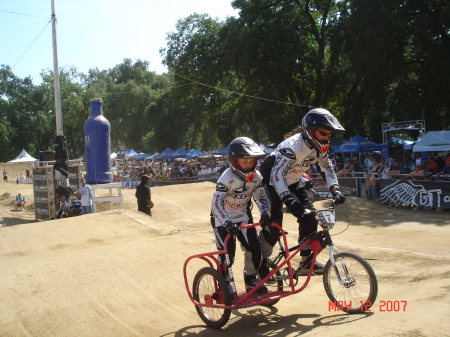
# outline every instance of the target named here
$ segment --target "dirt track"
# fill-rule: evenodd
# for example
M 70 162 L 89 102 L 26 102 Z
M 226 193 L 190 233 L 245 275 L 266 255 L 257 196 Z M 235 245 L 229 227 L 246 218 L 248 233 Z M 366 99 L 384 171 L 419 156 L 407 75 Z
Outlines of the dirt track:
M 5 166 L 10 173 L 10 183 L 0 182 L 0 271 L 0 336 L 252 336 L 311 336 L 315 335 L 358 336 L 449 336 L 450 298 L 450 213 L 424 210 L 413 211 L 377 205 L 358 198 L 348 198 L 347 203 L 339 207 L 352 221 L 350 228 L 334 238 L 337 248 L 359 253 L 369 261 L 377 274 L 379 286 L 377 302 L 370 313 L 354 315 L 330 311 L 321 278 L 317 276 L 303 293 L 283 299 L 274 308 L 254 307 L 233 312 L 225 331 L 210 330 L 203 324 L 186 294 L 182 272 L 183 263 L 188 255 L 216 250 L 209 222 L 209 210 L 214 184 L 208 182 L 152 188 L 155 205 L 152 219 L 137 212 L 133 190 L 124 190 L 126 209 L 106 210 L 100 213 L 46 222 L 34 222 L 32 185 L 15 185 L 15 179 L 23 168 L 19 165 L 0 164 L 1 171 Z M 15 212 L 11 204 L 12 198 L 19 191 L 26 196 L 28 203 L 25 212 Z M 406 310 L 382 311 L 388 301 L 406 301 Z M 242 286 L 242 254 L 238 250 L 235 270 L 238 286 Z M 296 240 L 296 224 L 292 216 L 287 215 L 285 227 L 294 232 L 289 240 Z M 336 232 L 345 225 L 337 223 Z M 321 255 L 318 259 L 326 263 L 326 257 Z M 190 277 L 198 270 L 194 265 Z

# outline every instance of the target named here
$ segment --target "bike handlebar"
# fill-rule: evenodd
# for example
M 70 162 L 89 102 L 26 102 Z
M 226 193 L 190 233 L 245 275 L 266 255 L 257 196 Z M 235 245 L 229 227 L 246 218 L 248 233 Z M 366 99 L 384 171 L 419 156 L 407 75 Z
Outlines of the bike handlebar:
M 331 201 L 331 205 L 332 206 L 321 209 L 316 210 L 306 209 L 304 213 L 304 214 L 308 214 L 317 213 L 322 211 L 333 210 L 336 208 L 336 204 L 334 199 L 332 199 Z M 263 223 L 259 222 L 258 223 L 242 225 L 240 226 L 239 227 L 240 230 L 253 227 L 262 226 L 262 224 Z M 283 233 L 287 234 L 282 228 L 281 226 L 274 222 L 273 221 L 270 225 L 270 226 L 274 226 L 278 228 L 281 231 L 283 231 Z
M 336 208 L 336 204 L 334 199 L 332 199 L 331 205 L 332 206 L 321 209 L 316 210 L 306 209 L 304 213 L 305 214 L 317 213 L 317 212 L 329 210 L 334 210 Z

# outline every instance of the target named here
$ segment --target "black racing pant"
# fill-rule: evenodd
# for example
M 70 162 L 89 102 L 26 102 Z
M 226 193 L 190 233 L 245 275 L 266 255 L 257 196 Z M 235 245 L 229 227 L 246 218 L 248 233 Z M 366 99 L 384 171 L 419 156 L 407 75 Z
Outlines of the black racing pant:
M 251 252 L 251 261 L 254 268 L 254 272 L 249 273 L 249 271 L 245 269 L 245 273 L 249 275 L 254 275 L 258 270 L 261 263 L 262 255 L 261 249 L 256 228 L 252 227 L 243 230 L 236 236 L 238 240 L 242 246 L 247 252 Z M 211 217 L 211 222 L 214 232 L 216 240 L 216 245 L 218 250 L 224 250 L 225 239 L 229 233 L 223 226 L 215 227 L 215 221 L 213 217 Z M 231 264 L 232 266 L 235 258 L 236 246 L 236 242 L 234 237 L 229 239 L 228 246 L 228 252 Z M 225 258 L 224 254 L 219 254 L 219 261 L 221 265 L 225 262 Z M 242 223 L 236 223 L 240 226 Z M 252 224 L 252 221 L 248 222 Z
M 274 187 L 270 185 L 266 185 L 269 196 L 270 196 L 272 208 L 271 213 L 271 221 L 276 223 L 282 226 L 283 219 L 283 215 L 282 211 L 283 207 L 283 203 Z M 317 231 L 318 223 L 315 217 L 314 213 L 305 215 L 301 218 L 297 218 L 299 234 L 299 242 L 313 232 Z M 298 184 L 294 184 L 288 187 L 293 196 L 297 198 L 307 209 L 315 209 L 309 198 L 305 188 L 296 189 Z M 270 234 L 263 230 L 265 240 L 272 246 L 274 246 L 281 235 L 278 229 L 272 226 Z M 311 249 L 300 251 L 300 256 L 307 256 L 311 254 Z

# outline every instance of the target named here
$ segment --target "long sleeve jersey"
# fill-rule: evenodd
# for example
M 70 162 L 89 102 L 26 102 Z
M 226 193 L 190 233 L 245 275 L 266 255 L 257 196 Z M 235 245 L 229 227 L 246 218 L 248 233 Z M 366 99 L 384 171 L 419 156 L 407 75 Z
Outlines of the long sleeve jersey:
M 67 215 L 70 207 L 70 205 L 69 201 L 65 200 L 64 201 L 60 200 L 59 202 L 59 206 L 58 213 L 60 213 L 60 215 Z
M 290 194 L 288 186 L 298 182 L 301 178 L 302 174 L 307 172 L 311 167 L 317 163 L 321 169 L 328 187 L 338 186 L 338 181 L 331 162 L 328 157 L 328 153 L 323 153 L 318 157 L 315 149 L 308 146 L 300 132 L 288 138 L 279 144 L 275 150 L 271 154 L 275 159 L 270 176 L 270 183 L 275 189 L 281 199 Z
M 258 206 L 261 214 L 265 212 L 270 216 L 270 202 L 262 182 L 262 176 L 259 171 L 255 171 L 255 177 L 252 182 L 244 181 L 237 177 L 229 167 L 223 173 L 217 182 L 212 202 L 212 215 L 215 219 L 215 227 L 222 226 L 228 219 L 234 223 L 241 222 L 246 225 L 249 220 L 246 210 L 248 203 L 252 197 Z

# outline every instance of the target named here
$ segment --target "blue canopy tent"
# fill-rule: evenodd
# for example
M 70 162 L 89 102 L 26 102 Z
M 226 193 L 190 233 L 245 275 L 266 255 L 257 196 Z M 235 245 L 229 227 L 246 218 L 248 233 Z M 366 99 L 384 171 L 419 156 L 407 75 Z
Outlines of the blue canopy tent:
M 198 158 L 200 156 L 204 156 L 206 153 L 204 151 L 192 149 L 188 152 L 190 153 L 185 157 L 188 158 Z
M 337 147 L 331 149 L 331 153 L 359 153 L 364 152 L 381 151 L 381 145 L 373 142 L 359 135 L 355 135 L 353 138 Z
M 189 154 L 189 151 L 181 147 L 169 154 L 164 157 L 165 159 L 169 159 L 184 158 Z
M 125 153 L 125 157 L 133 157 L 137 155 L 138 155 L 138 153 L 132 149 L 126 149 Z
M 221 149 L 217 151 L 212 152 L 212 155 L 223 156 L 227 155 L 228 150 L 228 146 L 226 147 Z
M 165 156 L 168 155 L 169 155 L 175 151 L 169 147 L 167 147 L 167 148 L 158 154 L 153 156 L 153 159 L 165 159 Z
M 142 153 L 137 154 L 139 155 L 134 156 L 134 159 L 139 160 L 143 160 L 152 159 L 152 156 L 150 154 Z

